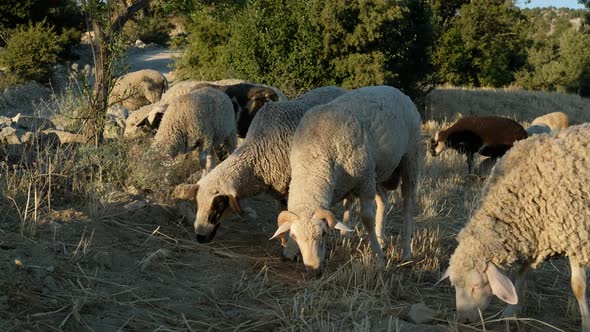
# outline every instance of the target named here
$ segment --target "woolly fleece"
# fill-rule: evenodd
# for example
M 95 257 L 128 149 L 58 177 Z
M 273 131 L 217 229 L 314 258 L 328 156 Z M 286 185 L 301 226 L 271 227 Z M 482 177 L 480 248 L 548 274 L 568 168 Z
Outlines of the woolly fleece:
M 225 93 L 213 88 L 203 88 L 179 97 L 171 101 L 162 119 L 158 131 L 154 137 L 152 147 L 166 155 L 173 158 L 178 155 L 190 152 L 198 148 L 201 151 L 212 152 L 214 148 L 218 147 L 223 144 L 230 154 L 237 144 L 234 112 L 232 103 Z
M 457 237 L 459 244 L 450 260 L 450 277 L 454 287 L 464 287 L 464 277 L 467 271 L 474 269 L 483 274 L 489 261 L 500 267 L 517 261 L 530 264 L 533 269 L 547 257 L 556 254 L 565 254 L 573 262 L 583 266 L 590 266 L 590 177 L 588 171 L 590 167 L 590 123 L 565 129 L 551 135 L 539 135 L 518 142 L 494 167 L 481 194 L 478 207 L 469 222 L 461 231 Z

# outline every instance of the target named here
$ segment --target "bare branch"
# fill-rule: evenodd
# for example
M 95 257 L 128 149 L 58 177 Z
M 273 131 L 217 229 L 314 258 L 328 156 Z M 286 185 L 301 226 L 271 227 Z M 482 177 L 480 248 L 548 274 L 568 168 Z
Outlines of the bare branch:
M 151 0 L 140 0 L 125 9 L 125 12 L 118 16 L 114 21 L 111 26 L 111 31 L 116 34 L 120 32 L 127 21 L 136 13 L 140 10 L 145 8 L 150 5 Z

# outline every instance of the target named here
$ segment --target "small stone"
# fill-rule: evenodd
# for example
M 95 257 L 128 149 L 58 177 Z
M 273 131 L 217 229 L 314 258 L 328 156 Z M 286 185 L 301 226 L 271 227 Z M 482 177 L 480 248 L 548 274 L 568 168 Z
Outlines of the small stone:
M 55 128 L 55 125 L 48 119 L 40 117 L 30 116 L 19 114 L 12 118 L 12 122 L 21 128 L 33 131 L 37 131 Z
M 142 208 L 148 205 L 146 201 L 140 200 L 136 200 L 134 201 L 129 203 L 125 205 L 124 206 L 125 209 L 130 210 L 134 210 Z

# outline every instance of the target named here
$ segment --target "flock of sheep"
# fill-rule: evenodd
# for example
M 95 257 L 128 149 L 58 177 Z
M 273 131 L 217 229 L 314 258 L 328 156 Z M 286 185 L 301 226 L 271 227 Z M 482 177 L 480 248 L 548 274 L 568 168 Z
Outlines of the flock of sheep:
M 150 76 L 134 86 L 121 77 L 114 90 L 120 96 L 132 89 L 136 98 L 146 91 L 156 91 L 161 98 L 151 99 L 151 92 L 143 94 L 144 102 L 131 106 L 137 109 L 127 117 L 125 136 L 131 137 L 141 132 L 155 133 L 149 150 L 165 155 L 171 164 L 182 158 L 197 155 L 204 170 L 199 182 L 178 184 L 173 194 L 178 199 L 196 201 L 198 207 L 194 226 L 197 242 L 206 243 L 213 239 L 223 220 L 229 215 L 242 213 L 241 200 L 263 193 L 271 194 L 281 203 L 283 211 L 278 215 L 276 231 L 272 237 L 281 239 L 286 257 L 293 258 L 300 252 L 304 264 L 311 271 L 320 271 L 325 255 L 325 242 L 330 231 L 335 229 L 344 234 L 351 232 L 350 215 L 351 199 L 359 199 L 361 220 L 367 232 L 372 252 L 381 262 L 384 258 L 384 228 L 389 202 L 387 192 L 401 187 L 403 201 L 402 258 L 409 261 L 412 256 L 413 210 L 423 155 L 419 113 L 410 98 L 397 89 L 389 86 L 371 86 L 348 91 L 338 87 L 320 87 L 289 101 L 277 88 L 234 80 L 211 82 L 183 81 L 165 91 L 167 84 Z M 470 220 L 458 235 L 458 245 L 441 280 L 449 278 L 456 291 L 457 318 L 464 321 L 476 321 L 494 294 L 509 305 L 503 313 L 508 316 L 516 314 L 520 286 L 525 272 L 553 254 L 569 257 L 572 272 L 571 283 L 580 308 L 583 331 L 590 331 L 590 313 L 586 299 L 586 268 L 590 263 L 590 123 L 569 127 L 567 116 L 562 113 L 552 113 L 535 120 L 527 130 L 513 120 L 499 117 L 465 117 L 435 135 L 430 142 L 430 153 L 437 156 L 447 147 L 467 155 L 468 173 L 473 172 L 474 154 L 488 156 L 495 163 Z M 514 285 L 501 269 L 513 263 L 523 266 Z M 341 202 L 345 209 L 342 222 L 332 213 L 332 207 Z M 237 136 L 244 139 L 238 147 Z

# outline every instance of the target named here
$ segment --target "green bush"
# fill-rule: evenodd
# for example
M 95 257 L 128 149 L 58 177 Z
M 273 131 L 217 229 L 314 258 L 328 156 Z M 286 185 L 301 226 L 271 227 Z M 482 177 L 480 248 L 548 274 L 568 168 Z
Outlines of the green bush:
M 360 1 L 332 0 L 327 1 L 313 0 L 293 1 L 271 0 L 251 0 L 245 4 L 239 3 L 213 7 L 203 7 L 194 12 L 188 25 L 190 34 L 188 46 L 181 61 L 177 63 L 180 77 L 209 80 L 233 77 L 275 85 L 290 95 L 317 86 L 335 84 L 350 88 L 375 84 L 389 84 L 399 87 L 407 93 L 416 94 L 430 73 L 430 50 L 433 40 L 430 6 L 427 1 L 390 1 L 382 0 Z
M 169 22 L 167 18 L 158 16 L 150 16 L 138 21 L 140 22 L 131 21 L 126 24 L 124 28 L 124 33 L 129 42 L 133 42 L 138 39 L 147 44 L 152 43 L 165 46 L 169 43 L 170 39 L 169 33 L 174 26 Z
M 590 53 L 586 50 L 590 49 L 590 34 L 586 34 L 571 28 L 561 35 L 560 40 L 553 42 L 538 43 L 532 46 L 528 51 L 528 66 L 516 74 L 516 84 L 528 89 L 574 93 L 578 93 L 583 95 L 587 95 L 590 84 Z
M 0 53 L 0 65 L 7 67 L 8 71 L 8 75 L 24 80 L 34 80 L 46 82 L 51 75 L 53 66 L 57 63 L 59 55 L 63 50 L 60 37 L 54 31 L 53 27 L 47 27 L 43 21 L 38 23 L 19 27 L 11 33 L 7 41 L 6 47 Z
M 492 3 L 486 0 L 474 0 L 460 7 L 460 14 L 453 17 L 438 41 L 433 61 L 437 69 L 437 74 L 441 83 L 449 83 L 455 85 L 484 86 L 501 87 L 514 82 L 514 73 L 525 64 L 526 56 L 524 51 L 526 43 L 525 33 L 526 19 L 512 2 L 497 1 Z

